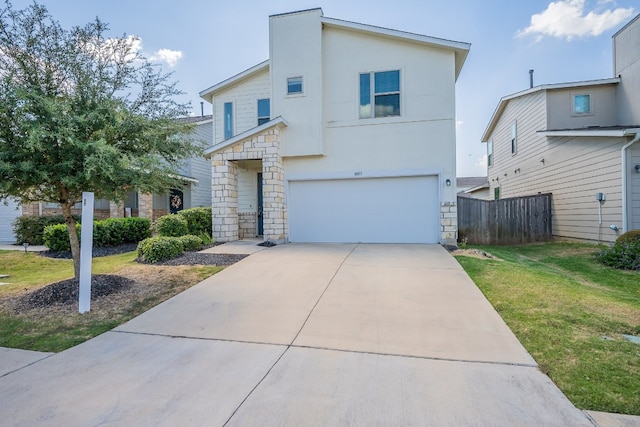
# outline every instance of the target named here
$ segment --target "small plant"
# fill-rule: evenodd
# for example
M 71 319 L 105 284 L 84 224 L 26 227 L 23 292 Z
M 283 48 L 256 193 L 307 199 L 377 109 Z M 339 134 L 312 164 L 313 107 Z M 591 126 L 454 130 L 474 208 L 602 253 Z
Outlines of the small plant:
M 170 215 L 166 215 L 159 218 L 156 223 L 156 229 L 159 236 L 170 237 L 178 237 L 183 236 L 189 234 L 188 225 L 187 220 L 183 217 L 179 215 L 172 214 Z
M 616 244 L 610 248 L 602 249 L 598 255 L 596 255 L 596 259 L 603 264 L 617 269 L 640 270 L 640 241 L 631 241 L 620 243 L 616 242 Z
M 139 243 L 137 249 L 138 256 L 143 262 L 155 263 L 174 258 L 180 255 L 184 252 L 183 245 L 179 238 L 175 237 L 160 236 L 145 239 Z
M 64 251 L 70 251 L 70 242 L 66 224 L 56 224 L 54 225 L 45 226 L 43 233 L 43 239 L 44 243 L 50 250 L 55 252 Z M 78 233 L 80 237 L 80 224 L 76 224 L 76 229 Z
M 193 235 L 185 235 L 178 238 L 183 246 L 184 251 L 194 251 L 201 250 L 203 246 L 203 242 L 201 238 L 197 236 Z

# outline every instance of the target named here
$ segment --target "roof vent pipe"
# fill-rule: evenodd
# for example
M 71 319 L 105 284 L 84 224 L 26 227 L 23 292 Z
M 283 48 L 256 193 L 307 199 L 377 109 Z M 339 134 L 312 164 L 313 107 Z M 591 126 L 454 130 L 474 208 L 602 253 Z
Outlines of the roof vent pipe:
M 201 109 L 201 115 L 203 118 L 204 114 L 204 102 L 201 101 L 200 103 Z
M 532 69 L 529 70 L 530 80 L 530 88 L 533 88 L 533 76 L 534 70 Z

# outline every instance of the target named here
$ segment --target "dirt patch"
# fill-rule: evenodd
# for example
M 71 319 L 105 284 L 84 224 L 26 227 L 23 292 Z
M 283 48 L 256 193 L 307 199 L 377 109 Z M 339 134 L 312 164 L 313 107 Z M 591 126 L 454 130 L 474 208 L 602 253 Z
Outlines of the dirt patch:
M 485 251 L 483 251 L 476 249 L 460 249 L 460 248 L 450 252 L 455 256 L 463 256 L 472 257 L 480 259 L 493 260 L 502 261 L 502 260 Z

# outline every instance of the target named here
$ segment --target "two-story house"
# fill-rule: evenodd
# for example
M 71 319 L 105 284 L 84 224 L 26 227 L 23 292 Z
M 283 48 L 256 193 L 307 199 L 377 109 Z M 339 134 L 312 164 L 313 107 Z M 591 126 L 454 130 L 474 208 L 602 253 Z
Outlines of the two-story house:
M 469 51 L 469 44 L 324 17 L 321 8 L 271 16 L 269 30 L 270 59 L 200 92 L 201 97 L 212 103 L 214 115 L 214 145 L 205 152 L 212 164 L 212 196 L 214 237 L 220 242 L 258 235 L 271 242 L 456 242 L 455 83 Z
M 537 86 L 502 98 L 495 111 L 481 140 L 487 144 L 488 174 L 491 196 L 496 199 L 552 192 L 553 235 L 557 237 L 600 242 L 613 242 L 624 231 L 640 228 L 640 116 L 640 22 L 639 15 L 613 36 L 614 60 L 614 78 L 599 80 Z

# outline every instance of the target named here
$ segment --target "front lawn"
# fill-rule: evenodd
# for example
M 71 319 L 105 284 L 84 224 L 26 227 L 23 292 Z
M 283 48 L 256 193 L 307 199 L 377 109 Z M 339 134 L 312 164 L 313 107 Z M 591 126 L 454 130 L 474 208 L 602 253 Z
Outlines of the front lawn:
M 0 282 L 9 282 L 0 286 L 0 346 L 39 351 L 58 352 L 92 338 L 125 322 L 221 270 L 222 266 L 202 265 L 183 265 L 175 266 L 139 264 L 135 262 L 136 252 L 93 258 L 93 274 L 115 274 L 134 281 L 134 285 L 91 301 L 91 312 L 79 314 L 77 301 L 70 303 L 57 303 L 42 307 L 26 307 L 21 302 L 35 290 L 48 284 L 73 277 L 72 260 L 47 258 L 36 254 L 16 251 L 0 251 L 0 274 L 9 274 L 10 278 L 0 278 Z
M 592 245 L 569 243 L 550 243 L 514 247 L 474 246 L 500 259 L 481 259 L 457 255 L 457 259 L 540 366 L 576 406 L 582 409 L 640 415 L 640 345 L 629 342 L 623 335 L 640 335 L 640 272 L 615 270 L 597 263 L 594 256 L 600 249 Z

